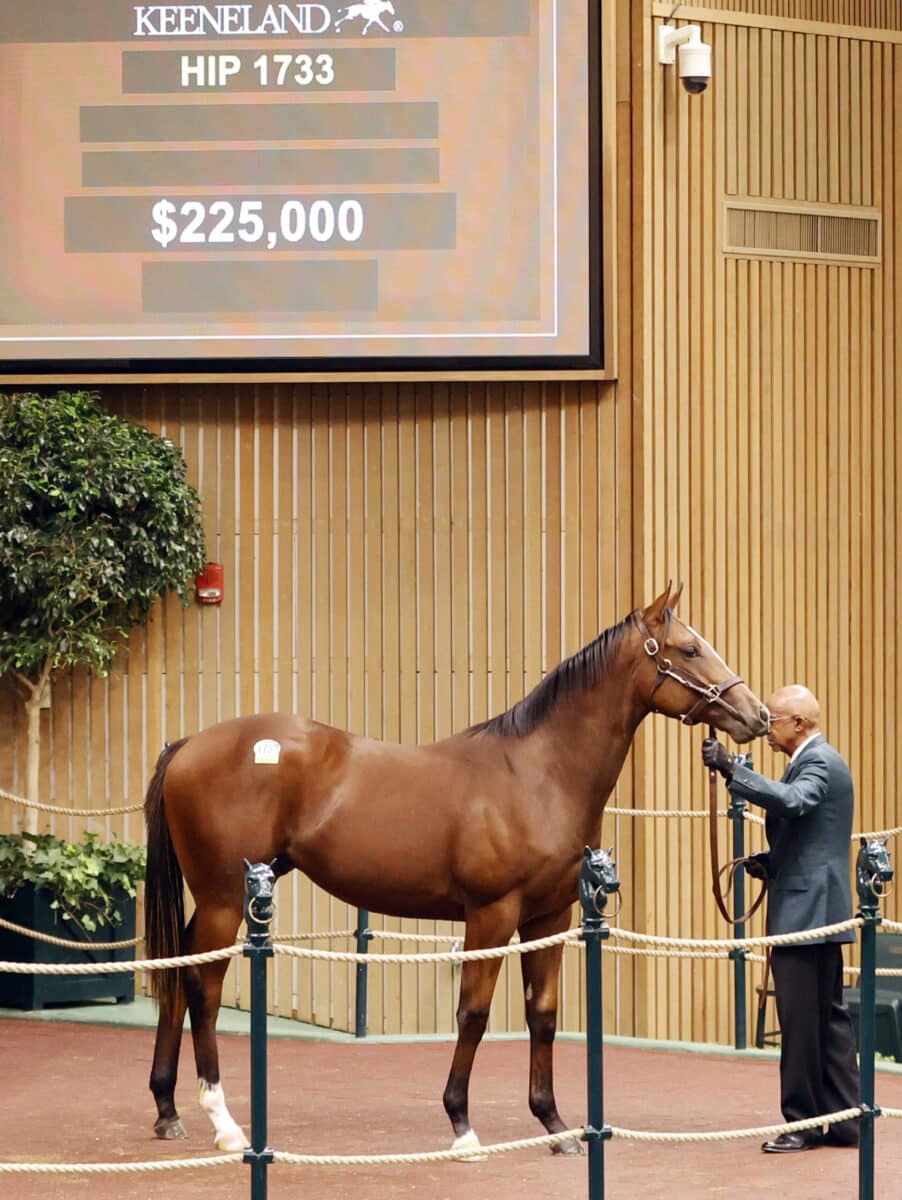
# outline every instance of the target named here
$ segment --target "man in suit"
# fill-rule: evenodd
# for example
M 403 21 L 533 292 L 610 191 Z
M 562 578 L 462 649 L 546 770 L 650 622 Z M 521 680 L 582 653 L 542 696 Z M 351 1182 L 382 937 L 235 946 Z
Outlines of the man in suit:
M 704 763 L 725 777 L 731 793 L 765 809 L 768 851 L 745 860 L 749 875 L 767 880 L 768 906 L 767 930 L 768 936 L 814 929 L 846 921 L 852 916 L 849 859 L 853 814 L 853 784 L 848 766 L 819 730 L 820 710 L 816 698 L 805 686 L 793 685 L 777 690 L 770 699 L 769 746 L 789 756 L 789 764 L 779 783 L 735 762 L 716 738 L 705 739 L 702 752 Z M 854 929 L 800 944 L 773 947 L 771 959 L 781 1037 L 781 1108 L 787 1123 L 859 1105 L 859 1081 L 854 1030 L 848 1010 L 843 1005 L 842 944 L 855 941 Z M 858 1120 L 829 1125 L 826 1132 L 785 1133 L 761 1146 L 765 1152 L 786 1153 L 812 1149 L 825 1144 L 853 1147 L 858 1145 Z

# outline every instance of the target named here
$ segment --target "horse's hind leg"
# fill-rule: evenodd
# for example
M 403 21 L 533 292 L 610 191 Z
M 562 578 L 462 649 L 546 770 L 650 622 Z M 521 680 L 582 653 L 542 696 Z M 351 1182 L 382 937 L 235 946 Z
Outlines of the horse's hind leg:
M 553 1046 L 556 1030 L 558 987 L 563 946 L 559 945 L 520 956 L 527 1020 L 530 1037 L 529 1107 L 550 1134 L 562 1132 L 567 1128 L 558 1113 L 553 1086 Z M 568 905 L 563 912 L 522 925 L 519 930 L 521 941 L 525 942 L 551 936 L 566 929 L 569 923 L 572 908 Z M 553 1152 L 561 1154 L 579 1154 L 583 1151 L 579 1141 L 565 1141 L 553 1147 Z
M 500 957 L 483 961 L 468 961 L 463 964 L 457 1016 L 458 1038 L 447 1083 L 443 1095 L 443 1102 L 455 1134 L 453 1149 L 471 1145 L 478 1148 L 479 1140 L 469 1123 L 468 1106 L 469 1081 L 475 1054 L 487 1024 L 491 1001 L 502 961 Z M 468 917 L 465 945 L 467 950 L 506 945 L 514 931 L 516 916 L 510 916 L 510 904 L 502 903 Z
M 220 1006 L 223 981 L 229 961 L 225 960 L 184 969 L 184 985 L 190 1017 L 197 1072 L 200 1106 L 213 1123 L 215 1147 L 226 1152 L 242 1150 L 249 1144 L 242 1130 L 228 1110 L 220 1078 L 216 1033 L 216 1020 Z M 241 919 L 241 912 L 221 909 L 212 914 L 196 915 L 193 954 L 233 944 Z
M 175 1106 L 174 1096 L 186 1003 L 183 991 L 179 990 L 167 1007 L 161 1006 L 157 1028 L 150 1081 L 150 1087 L 157 1105 L 158 1117 L 153 1130 L 157 1137 L 165 1140 L 186 1138 L 187 1134 Z

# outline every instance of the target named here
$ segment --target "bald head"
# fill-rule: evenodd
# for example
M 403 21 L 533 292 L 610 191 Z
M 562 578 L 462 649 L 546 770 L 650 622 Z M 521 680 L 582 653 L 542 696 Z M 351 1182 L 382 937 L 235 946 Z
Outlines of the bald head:
M 779 689 L 775 691 L 768 702 L 768 707 L 772 713 L 776 712 L 790 716 L 797 716 L 814 726 L 818 725 L 820 718 L 820 707 L 816 698 L 810 690 L 802 685 L 792 684 Z
M 777 689 L 768 700 L 771 719 L 767 740 L 771 746 L 789 755 L 804 741 L 818 731 L 820 716 L 820 707 L 816 698 L 810 690 L 802 685 L 794 684 Z

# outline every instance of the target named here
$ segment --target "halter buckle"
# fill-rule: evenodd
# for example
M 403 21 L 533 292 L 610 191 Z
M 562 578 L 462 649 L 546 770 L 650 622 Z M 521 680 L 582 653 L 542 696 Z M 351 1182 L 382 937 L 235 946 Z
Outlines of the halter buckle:
M 705 700 L 712 703 L 720 698 L 721 694 L 719 686 L 715 684 L 711 684 L 704 694 Z
M 646 654 L 650 657 L 655 658 L 660 652 L 660 646 L 656 639 L 650 636 L 644 641 L 644 647 Z

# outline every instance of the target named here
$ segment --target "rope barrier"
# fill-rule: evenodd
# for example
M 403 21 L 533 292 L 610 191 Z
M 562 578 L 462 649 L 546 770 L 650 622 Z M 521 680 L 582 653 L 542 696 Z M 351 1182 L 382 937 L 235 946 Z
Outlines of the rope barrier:
M 243 1153 L 236 1153 L 197 1159 L 174 1159 L 151 1162 L 95 1163 L 86 1164 L 82 1163 L 0 1163 L 0 1174 L 67 1174 L 71 1173 L 84 1174 L 121 1174 L 135 1172 L 153 1172 L 217 1167 L 244 1163 Z
M 419 962 L 424 963 L 481 961 L 516 954 L 524 954 L 569 942 L 580 942 L 582 930 L 575 929 L 525 943 L 511 943 L 505 946 L 480 949 L 419 954 L 365 953 L 317 950 L 278 944 L 274 944 L 275 953 L 287 956 L 318 959 L 328 961 L 397 964 Z
M 611 1127 L 612 1136 L 639 1142 L 671 1144 L 716 1142 L 749 1138 L 771 1137 L 786 1132 L 802 1132 L 860 1117 L 864 1111 L 859 1107 L 854 1107 L 817 1117 L 790 1123 L 733 1130 L 694 1132 L 676 1132 L 658 1133 L 638 1131 Z
M 102 809 L 76 808 L 45 804 L 20 796 L 0 787 L 0 798 L 21 806 L 59 815 L 69 815 L 95 817 L 126 814 L 143 810 L 143 802 L 133 805 Z M 689 809 L 674 809 L 670 810 L 606 807 L 605 813 L 610 815 L 655 818 L 663 817 L 690 818 L 708 818 L 708 810 Z M 902 825 L 891 829 L 854 833 L 851 840 L 855 841 L 862 837 L 870 840 L 894 836 L 902 832 Z M 746 810 L 743 814 L 743 818 L 753 823 L 764 825 L 766 819 Z
M 713 940 L 668 938 L 622 930 L 615 927 L 610 928 L 611 937 L 629 940 L 648 945 L 668 945 L 682 949 L 719 949 L 734 950 L 742 948 L 757 948 L 804 943 L 819 937 L 827 937 L 846 930 L 861 927 L 864 923 L 861 918 L 852 918 L 848 921 L 802 932 L 763 937 L 739 939 L 735 938 Z
M 0 961 L 0 973 L 50 975 L 111 974 L 135 971 L 155 971 L 216 962 L 243 954 L 243 946 L 237 943 L 233 946 L 194 955 L 150 960 L 126 960 L 86 965 L 82 964 L 40 964 L 5 961 Z
M 637 949 L 610 946 L 613 952 L 680 957 L 723 958 L 730 950 L 797 944 L 859 927 L 864 923 L 860 917 L 805 932 L 744 939 L 686 939 L 662 937 L 610 927 L 610 936 L 637 943 Z M 274 943 L 274 952 L 285 956 L 345 962 L 384 964 L 427 963 L 481 961 L 513 955 L 520 955 L 558 945 L 583 945 L 581 928 L 576 928 L 529 942 L 513 942 L 503 946 L 480 949 L 417 954 L 364 953 L 318 950 Z M 0 961 L 0 972 L 24 974 L 88 974 L 162 970 L 215 962 L 244 954 L 242 942 L 228 947 L 203 953 L 178 957 L 90 964 L 40 964 Z M 901 975 L 902 969 L 882 968 L 876 973 L 886 975 Z M 655 946 L 670 948 L 662 951 L 647 948 Z M 861 968 L 844 968 L 854 972 Z
M 45 804 L 19 796 L 0 787 L 0 798 L 21 806 L 58 815 L 69 815 L 95 817 L 111 815 L 119 815 L 143 810 L 143 802 L 135 805 L 104 809 L 90 809 L 65 807 Z
M 554 1134 L 489 1145 L 475 1145 L 439 1151 L 372 1155 L 304 1155 L 275 1151 L 274 1162 L 291 1165 L 316 1166 L 408 1165 L 447 1161 L 462 1161 L 546 1146 L 553 1146 L 566 1141 L 583 1140 L 585 1130 L 581 1127 Z
M 0 927 L 35 940 L 70 949 L 89 950 L 114 950 L 123 949 L 135 946 L 145 938 L 139 937 L 124 941 L 103 943 L 98 942 L 69 940 L 42 933 L 0 918 Z

